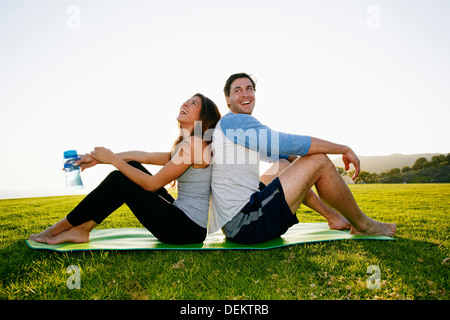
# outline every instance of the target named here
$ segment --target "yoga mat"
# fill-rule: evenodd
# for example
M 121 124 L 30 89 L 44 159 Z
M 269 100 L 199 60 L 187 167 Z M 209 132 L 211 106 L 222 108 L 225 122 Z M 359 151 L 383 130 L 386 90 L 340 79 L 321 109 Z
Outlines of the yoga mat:
M 81 244 L 67 243 L 52 245 L 39 243 L 29 240 L 25 240 L 29 247 L 33 249 L 43 249 L 63 252 L 70 251 L 97 250 L 214 250 L 237 249 L 269 249 L 286 246 L 304 243 L 351 239 L 354 240 L 369 239 L 376 240 L 395 240 L 387 236 L 370 236 L 352 235 L 347 231 L 330 230 L 327 223 L 299 223 L 291 227 L 283 236 L 258 244 L 237 244 L 225 238 L 224 234 L 220 231 L 209 235 L 203 243 L 184 245 L 176 245 L 163 243 L 158 240 L 146 228 L 93 229 L 90 235 L 90 242 Z

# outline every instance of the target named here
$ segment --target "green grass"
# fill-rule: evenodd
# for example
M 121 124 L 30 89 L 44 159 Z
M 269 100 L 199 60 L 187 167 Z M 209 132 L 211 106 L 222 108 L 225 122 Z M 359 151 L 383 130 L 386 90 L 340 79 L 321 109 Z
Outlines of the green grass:
M 104 251 L 61 253 L 29 249 L 24 240 L 32 233 L 39 232 L 60 219 L 83 198 L 79 196 L 0 200 L 0 299 L 245 299 L 449 299 L 450 258 L 449 241 L 449 208 L 450 184 L 418 184 L 414 185 L 350 185 L 361 208 L 372 218 L 387 222 L 396 222 L 398 227 L 396 241 L 341 241 L 306 244 L 268 250 L 235 251 Z M 127 207 L 123 206 L 99 227 L 141 227 Z M 66 271 L 71 264 L 81 267 L 81 289 L 68 289 L 66 284 L 69 276 Z M 380 267 L 381 289 L 368 289 L 366 282 L 369 276 L 366 272 L 369 265 L 376 265 Z M 321 216 L 302 206 L 297 213 L 302 222 L 324 221 Z

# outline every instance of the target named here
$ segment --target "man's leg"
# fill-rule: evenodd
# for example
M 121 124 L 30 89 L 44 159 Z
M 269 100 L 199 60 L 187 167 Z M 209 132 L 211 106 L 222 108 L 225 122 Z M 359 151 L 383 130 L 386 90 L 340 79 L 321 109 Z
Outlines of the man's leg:
M 352 225 L 351 230 L 351 234 L 384 235 L 392 236 L 396 230 L 395 224 L 387 223 L 383 223 L 370 219 L 358 206 L 349 188 L 337 172 L 334 166 L 327 156 L 322 154 L 303 157 L 297 159 L 281 173 L 279 177 L 286 199 L 291 211 L 295 213 L 300 204 L 305 200 L 308 193 L 312 186 L 315 185 L 321 199 L 331 206 L 344 216 Z
M 322 215 L 328 222 L 330 229 L 339 230 L 346 230 L 350 229 L 351 225 L 345 217 L 344 217 L 335 210 L 325 205 L 321 200 L 315 193 L 314 191 L 310 189 L 303 200 L 303 204 Z M 287 168 L 293 163 L 285 159 L 281 159 L 275 163 L 265 172 L 261 176 L 260 181 L 267 185 L 271 182 L 277 177 Z M 295 213 L 299 207 L 292 212 Z

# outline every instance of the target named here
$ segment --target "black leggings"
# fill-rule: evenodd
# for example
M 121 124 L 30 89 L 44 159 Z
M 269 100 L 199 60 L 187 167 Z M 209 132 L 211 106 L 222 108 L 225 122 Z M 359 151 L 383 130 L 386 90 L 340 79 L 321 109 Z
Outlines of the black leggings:
M 113 212 L 125 203 L 134 214 L 143 226 L 162 242 L 174 244 L 182 244 L 199 243 L 203 242 L 206 237 L 207 229 L 198 225 L 185 215 L 183 211 L 173 205 L 174 199 L 164 187 L 156 192 L 147 191 L 132 181 L 118 170 L 112 172 L 102 181 L 100 185 L 85 197 L 67 216 L 67 220 L 71 225 L 76 226 L 91 220 L 99 224 Z M 151 175 L 140 163 L 133 161 L 127 162 L 134 167 Z

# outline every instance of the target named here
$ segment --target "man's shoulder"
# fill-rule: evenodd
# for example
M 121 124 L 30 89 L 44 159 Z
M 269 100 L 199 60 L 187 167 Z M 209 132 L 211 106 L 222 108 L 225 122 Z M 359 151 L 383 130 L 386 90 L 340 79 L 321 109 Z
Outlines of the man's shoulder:
M 256 119 L 256 118 L 251 115 L 247 114 L 235 114 L 231 112 L 222 117 L 220 123 L 222 130 L 230 129 L 245 128 L 257 126 L 262 124 Z
M 239 120 L 244 119 L 256 119 L 255 117 L 249 114 L 242 114 L 238 113 L 236 114 L 232 112 L 229 112 L 221 118 L 222 120 L 239 119 Z

